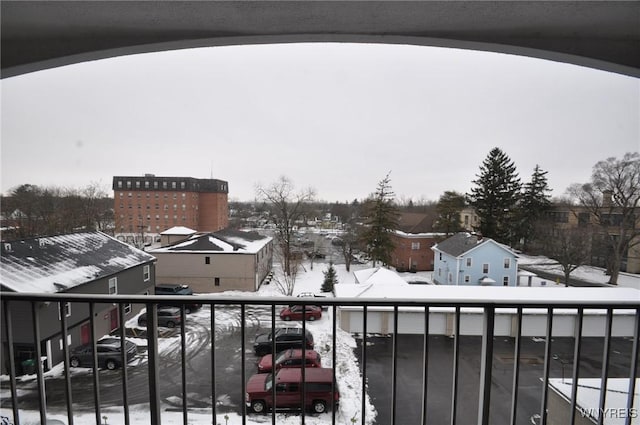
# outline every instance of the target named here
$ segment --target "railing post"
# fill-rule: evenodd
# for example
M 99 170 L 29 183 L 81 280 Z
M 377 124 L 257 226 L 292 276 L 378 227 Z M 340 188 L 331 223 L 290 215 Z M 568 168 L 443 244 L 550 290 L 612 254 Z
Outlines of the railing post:
M 627 401 L 627 415 L 625 425 L 630 425 L 632 418 L 631 412 L 634 407 L 635 391 L 635 385 L 638 374 L 638 363 L 640 340 L 640 309 L 636 307 L 635 323 L 634 338 L 632 352 L 630 362 L 631 363 L 629 381 L 629 387 Z
M 61 300 L 58 304 L 61 318 L 61 333 L 62 339 L 63 361 L 65 373 L 65 390 L 67 409 L 67 419 L 69 425 L 73 425 L 73 406 L 72 397 L 71 378 L 69 356 L 69 340 L 67 326 L 68 328 L 67 318 L 65 312 L 65 302 Z
M 604 344 L 603 353 L 600 396 L 599 401 L 599 412 L 603 412 L 605 407 L 608 380 L 609 366 L 609 362 L 611 343 L 612 321 L 612 316 L 613 312 L 610 307 L 607 311 L 605 329 Z M 604 425 L 604 415 L 600 414 L 599 413 L 597 425 Z
M 39 303 L 35 301 L 31 301 L 34 338 L 35 354 L 36 358 L 34 359 L 36 363 L 38 390 L 38 395 L 40 406 L 40 417 L 42 425 L 47 423 L 46 414 L 47 406 L 46 401 L 45 385 L 41 357 L 42 357 L 41 342 L 41 337 L 39 319 Z M 64 315 L 65 311 L 61 311 L 60 314 Z
M 92 375 L 93 379 L 93 388 L 96 423 L 100 424 L 102 420 L 100 412 L 101 412 L 100 406 L 101 404 L 99 386 L 98 360 L 96 343 L 95 316 L 95 303 L 89 303 L 90 327 L 90 334 L 92 343 L 93 363 Z
M 366 368 L 367 358 L 366 353 L 367 355 L 367 322 L 368 312 L 367 307 L 365 304 L 363 307 L 363 320 L 362 341 L 362 345 L 361 349 L 362 355 L 362 377 L 361 400 L 361 423 L 364 424 L 366 423 L 366 379 L 367 373 Z M 335 362 L 334 367 L 335 369 Z
M 128 402 L 128 351 L 126 345 L 126 340 L 125 321 L 126 315 L 124 309 L 124 305 L 121 301 L 118 305 L 119 323 L 119 334 L 121 342 L 121 352 L 122 374 L 123 407 L 124 421 L 125 425 L 129 425 L 130 423 L 129 407 Z
M 147 303 L 146 307 L 147 329 L 148 361 L 150 416 L 152 425 L 161 425 L 160 400 L 160 389 L 158 343 L 158 324 L 157 303 Z
M 183 303 L 180 307 L 181 323 L 180 322 L 181 345 L 181 368 L 182 400 L 183 425 L 188 425 L 188 415 L 187 410 L 188 406 L 187 397 L 187 390 L 186 367 L 186 332 L 185 327 L 186 315 L 185 306 Z
M 547 310 L 547 324 L 546 333 L 545 352 L 544 363 L 542 396 L 540 418 L 540 425 L 546 425 L 547 421 L 547 406 L 549 386 L 549 375 L 551 359 L 551 342 L 553 327 L 553 308 L 549 307 Z
M 513 375 L 511 411 L 511 420 L 510 425 L 516 425 L 518 399 L 519 381 L 520 362 L 522 327 L 522 307 L 518 307 L 517 312 L 517 320 L 514 349 L 514 362 Z
M 429 353 L 429 306 L 425 305 L 424 308 L 424 329 L 423 352 L 423 386 L 422 409 L 422 418 L 421 425 L 427 425 L 428 395 L 428 367 L 429 363 L 428 359 Z
M 483 317 L 483 332 L 481 361 L 479 398 L 478 417 L 478 425 L 489 425 L 490 403 L 492 376 L 493 348 L 494 325 L 495 309 L 493 306 L 485 306 Z
M 459 339 L 460 317 L 460 307 L 459 305 L 455 307 L 454 326 L 453 368 L 452 389 L 451 412 L 451 425 L 456 425 L 457 407 L 457 398 L 459 358 Z
M 12 408 L 14 419 L 14 425 L 20 425 L 17 393 L 16 381 L 15 358 L 13 338 L 13 329 L 11 313 L 8 307 L 9 302 L 3 302 L 7 342 L 8 347 L 9 365 L 10 387 L 12 402 Z
M 574 363 L 573 367 L 572 380 L 571 398 L 570 407 L 571 414 L 570 421 L 570 425 L 574 425 L 575 423 L 577 400 L 577 394 L 579 375 L 582 332 L 583 320 L 583 308 L 578 308 L 575 326 L 574 354 L 573 359 Z

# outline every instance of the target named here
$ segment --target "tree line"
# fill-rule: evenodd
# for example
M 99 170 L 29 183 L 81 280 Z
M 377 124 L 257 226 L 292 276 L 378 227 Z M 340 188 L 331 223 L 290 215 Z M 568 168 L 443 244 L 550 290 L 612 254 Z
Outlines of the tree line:
M 1 197 L 0 203 L 3 222 L 2 240 L 12 240 L 68 233 L 84 230 L 89 231 L 97 230 L 109 233 L 113 233 L 113 199 L 97 184 L 91 184 L 81 189 L 63 188 L 53 186 L 45 187 L 29 184 L 23 184 L 11 190 L 8 195 Z

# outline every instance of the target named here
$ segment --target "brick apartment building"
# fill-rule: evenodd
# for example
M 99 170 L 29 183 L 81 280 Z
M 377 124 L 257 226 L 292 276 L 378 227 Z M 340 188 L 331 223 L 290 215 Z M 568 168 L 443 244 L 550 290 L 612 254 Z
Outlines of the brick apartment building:
M 152 234 L 158 234 L 167 229 L 176 226 L 182 226 L 205 232 L 213 232 L 226 228 L 228 224 L 228 182 L 216 179 L 199 179 L 188 177 L 158 177 L 152 174 L 142 176 L 115 176 L 113 180 L 115 229 L 116 234 L 132 234 L 144 232 Z
M 429 271 L 433 270 L 434 264 L 434 254 L 431 247 L 447 236 L 442 233 L 432 233 L 432 219 L 428 214 L 420 213 L 401 213 L 398 218 L 398 227 L 395 232 L 391 234 L 391 239 L 394 245 L 394 249 L 391 256 L 391 264 L 398 272 L 413 271 Z

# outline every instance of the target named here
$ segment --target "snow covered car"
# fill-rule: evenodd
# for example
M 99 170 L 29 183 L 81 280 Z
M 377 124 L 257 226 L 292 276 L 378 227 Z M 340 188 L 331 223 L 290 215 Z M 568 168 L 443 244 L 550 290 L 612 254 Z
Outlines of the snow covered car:
M 298 368 L 302 367 L 303 361 L 302 349 L 289 349 L 276 355 L 275 364 L 275 368 L 272 367 L 273 356 L 269 354 L 262 357 L 258 364 L 258 373 L 267 373 L 275 369 L 276 371 L 282 368 Z M 306 357 L 305 367 L 310 368 L 317 368 L 321 367 L 321 360 L 320 356 L 316 351 L 307 349 L 305 352 L 305 359 Z

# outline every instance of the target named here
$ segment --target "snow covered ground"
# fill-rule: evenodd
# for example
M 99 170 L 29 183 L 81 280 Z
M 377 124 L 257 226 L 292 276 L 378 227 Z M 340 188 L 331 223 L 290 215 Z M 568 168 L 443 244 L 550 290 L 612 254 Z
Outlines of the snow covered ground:
M 360 376 L 358 364 L 353 351 L 356 346 L 354 338 L 349 334 L 338 329 L 336 355 L 337 360 L 336 373 L 340 395 L 340 404 L 336 414 L 336 423 L 345 425 L 360 424 L 362 380 Z M 316 349 L 322 357 L 323 367 L 331 367 L 332 356 L 330 350 L 332 343 L 332 321 L 331 310 L 324 312 L 321 320 L 307 323 L 307 328 L 313 333 Z M 305 269 L 300 271 L 297 279 L 294 295 L 303 292 L 314 292 L 319 293 L 323 278 L 322 272 L 327 268 L 326 264 L 316 263 L 312 271 L 306 263 Z M 133 424 L 151 423 L 147 405 L 130 406 L 130 417 Z M 212 420 L 210 411 L 189 409 L 188 424 L 211 424 Z M 232 291 L 221 294 L 231 296 L 251 295 L 268 296 L 281 296 L 274 284 L 262 286 L 257 294 Z M 106 408 L 101 412 L 103 417 L 108 417 L 105 423 L 109 425 L 123 423 L 122 408 Z M 242 418 L 238 413 L 218 414 L 217 425 L 242 425 Z M 161 418 L 163 424 L 183 424 L 182 412 L 163 410 Z M 322 415 L 305 415 L 305 423 L 311 425 L 323 425 L 331 423 L 332 414 L 329 412 Z M 286 425 L 300 424 L 301 419 L 299 414 L 276 413 L 276 423 Z M 179 337 L 164 338 L 159 341 L 159 349 L 161 353 L 171 352 L 179 346 Z M 39 411 L 20 411 L 20 424 L 34 425 L 39 423 Z M 249 414 L 246 423 L 250 425 L 271 423 L 271 415 L 263 415 Z M 81 425 L 95 424 L 95 414 L 83 414 L 74 415 L 74 424 Z M 353 282 L 352 273 L 347 273 L 344 266 L 336 266 L 339 282 Z M 367 424 L 373 424 L 377 412 L 367 399 Z M 61 363 L 46 373 L 46 377 L 62 377 L 64 369 Z M 228 320 L 231 327 L 235 318 L 216 314 L 216 323 L 224 327 L 223 320 Z M 47 417 L 67 423 L 66 413 L 56 414 L 49 412 Z M 0 416 L 12 417 L 11 409 L 0 409 Z M 146 345 L 146 339 L 131 339 L 139 345 Z M 0 392 L 0 398 L 10 398 L 9 391 Z M 134 324 L 137 319 L 133 318 L 127 324 Z M 20 379 L 35 379 L 34 375 Z M 354 268 L 365 268 L 365 265 L 358 265 Z M 189 346 L 198 341 L 188 341 Z M 9 379 L 5 375 L 1 379 Z
M 360 424 L 361 412 L 361 379 L 357 362 L 353 350 L 357 344 L 354 338 L 348 333 L 338 330 L 337 339 L 337 359 L 336 372 L 341 399 L 336 421 L 342 425 Z M 331 367 L 332 318 L 330 310 L 323 313 L 323 319 L 307 325 L 314 336 L 316 348 L 320 353 L 325 367 Z M 315 263 L 312 271 L 306 262 L 305 268 L 299 272 L 294 293 L 311 292 L 319 293 L 327 264 Z M 574 276 L 605 284 L 608 279 L 601 269 L 584 266 L 574 272 Z M 131 424 L 150 423 L 147 405 L 130 406 Z M 351 272 L 346 272 L 344 265 L 335 265 L 339 283 L 354 283 L 353 271 L 368 268 L 370 265 L 352 265 Z M 232 291 L 217 295 L 240 296 L 245 295 L 256 296 L 281 296 L 274 284 L 262 286 L 257 294 Z M 211 424 L 211 412 L 204 410 L 189 410 L 189 424 Z M 431 272 L 401 273 L 404 279 L 410 282 L 425 284 L 432 283 Z M 555 269 L 546 258 L 521 256 L 519 261 L 521 265 L 533 265 L 551 270 Z M 219 414 L 215 425 L 240 425 L 243 419 L 237 413 Z M 620 274 L 619 286 L 640 289 L 640 275 Z M 162 410 L 162 424 L 183 424 L 182 412 Z M 103 410 L 102 415 L 107 417 L 106 424 L 118 424 L 122 422 L 122 409 L 109 408 Z M 305 423 L 312 425 L 323 425 L 331 423 L 331 412 L 319 416 L 309 415 L 305 416 Z M 286 425 L 300 424 L 300 415 L 277 413 L 276 423 Z M 21 411 L 21 423 L 27 425 L 39 423 L 39 411 Z M 271 423 L 271 416 L 249 414 L 246 423 L 252 425 Z M 95 424 L 95 414 L 81 414 L 74 417 L 74 423 L 80 425 Z M 174 350 L 179 343 L 178 337 L 164 339 L 159 346 L 161 351 Z M 564 287 L 535 276 L 532 286 Z M 374 423 L 376 411 L 367 399 L 367 425 Z M 59 364 L 46 374 L 62 376 L 63 368 Z M 48 417 L 67 423 L 66 414 L 49 414 Z M 228 320 L 231 327 L 234 317 L 216 316 L 216 322 L 224 325 L 224 320 Z M 6 408 L 0 410 L 0 416 L 12 417 L 12 412 Z M 11 397 L 6 390 L 0 394 L 0 398 Z M 140 345 L 146 345 L 146 340 L 133 340 Z M 5 375 L 2 379 L 8 379 Z

